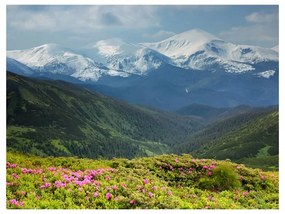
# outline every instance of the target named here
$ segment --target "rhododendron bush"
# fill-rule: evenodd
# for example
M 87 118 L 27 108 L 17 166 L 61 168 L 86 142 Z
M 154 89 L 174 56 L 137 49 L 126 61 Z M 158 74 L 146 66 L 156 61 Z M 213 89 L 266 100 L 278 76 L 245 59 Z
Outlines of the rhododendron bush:
M 278 185 L 278 172 L 265 172 L 226 161 L 195 159 L 189 155 L 178 156 L 174 155 L 164 155 L 130 160 L 124 159 L 102 160 L 96 160 L 73 158 L 42 158 L 12 153 L 7 153 L 6 174 L 6 203 L 8 209 L 35 209 L 72 209 L 118 209 L 122 208 L 127 209 L 139 208 L 144 209 L 180 208 L 199 209 L 218 209 L 222 208 L 229 209 L 255 208 L 268 209 L 277 209 L 279 204 Z

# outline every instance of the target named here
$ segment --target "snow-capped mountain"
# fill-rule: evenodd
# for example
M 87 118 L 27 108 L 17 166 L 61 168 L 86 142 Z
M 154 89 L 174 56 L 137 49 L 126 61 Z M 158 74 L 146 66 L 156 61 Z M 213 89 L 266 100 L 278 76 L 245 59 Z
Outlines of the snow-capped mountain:
M 271 77 L 277 72 L 276 65 L 278 62 L 278 52 L 274 49 L 264 48 L 255 46 L 239 45 L 224 41 L 211 34 L 201 30 L 194 29 L 173 36 L 160 42 L 135 44 L 126 42 L 119 39 L 102 40 L 90 45 L 86 48 L 75 51 L 55 44 L 47 44 L 25 50 L 17 50 L 7 51 L 7 57 L 15 60 L 29 67 L 37 73 L 44 73 L 66 75 L 84 81 L 90 80 L 96 82 L 103 76 L 118 77 L 128 77 L 132 75 L 144 76 L 166 65 L 174 66 L 188 70 L 224 71 L 232 73 L 246 73 L 250 72 L 256 76 L 267 78 L 267 73 L 261 73 L 271 70 L 275 72 L 268 76 Z M 271 66 L 272 61 L 275 66 Z
M 156 51 L 138 44 L 129 43 L 119 39 L 108 39 L 99 41 L 90 47 L 85 49 L 81 50 L 83 53 L 96 61 L 100 62 L 110 70 L 108 73 L 112 76 L 121 76 L 125 77 L 131 75 L 129 74 L 146 75 L 150 71 L 155 70 L 160 67 L 164 63 L 170 64 L 171 60 L 166 56 L 161 54 Z
M 69 49 L 56 44 L 47 44 L 25 50 L 19 50 L 7 51 L 7 57 L 14 59 L 31 68 L 37 72 L 57 74 L 71 76 L 79 79 L 84 81 L 87 80 L 97 81 L 102 74 L 106 73 L 106 71 L 100 64 L 95 62 L 91 59 L 78 54 L 73 51 Z
M 237 73 L 255 70 L 254 65 L 261 62 L 278 61 L 278 54 L 275 50 L 255 46 L 239 45 L 227 42 L 220 39 L 213 35 L 201 30 L 196 29 L 178 34 L 159 42 L 153 43 L 143 43 L 143 45 L 159 52 L 171 58 L 177 66 L 188 69 L 207 70 L 224 70 L 227 72 L 232 72 Z

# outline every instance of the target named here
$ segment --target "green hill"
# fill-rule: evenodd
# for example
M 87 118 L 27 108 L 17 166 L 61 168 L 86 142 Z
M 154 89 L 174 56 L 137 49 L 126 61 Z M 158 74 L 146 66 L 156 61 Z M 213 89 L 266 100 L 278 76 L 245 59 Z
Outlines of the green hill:
M 278 209 L 279 203 L 278 185 L 279 187 L 278 172 L 267 172 L 257 169 L 253 169 L 228 161 L 219 161 L 211 159 L 195 159 L 189 155 L 178 156 L 174 155 L 163 155 L 129 160 L 125 159 L 102 160 L 80 159 L 71 157 L 45 158 L 8 152 L 6 167 L 6 208 L 11 209 L 127 209 Z
M 179 152 L 189 152 L 197 157 L 204 158 L 229 159 L 237 162 L 244 163 L 250 166 L 268 169 L 272 168 L 274 169 L 278 168 L 278 153 L 279 155 L 278 146 L 278 111 L 276 107 L 269 107 L 271 108 L 256 109 L 253 111 L 246 112 L 226 119 L 215 122 L 193 136 L 191 140 L 186 143 L 177 145 L 174 149 Z
M 165 153 L 169 152 L 170 145 L 179 143 L 200 127 L 200 122 L 191 118 L 129 105 L 127 103 L 112 99 L 72 84 L 61 81 L 43 80 L 31 79 L 7 72 L 7 146 L 8 150 L 25 152 L 43 156 L 74 156 L 95 158 L 98 157 L 131 157 L 151 155 Z

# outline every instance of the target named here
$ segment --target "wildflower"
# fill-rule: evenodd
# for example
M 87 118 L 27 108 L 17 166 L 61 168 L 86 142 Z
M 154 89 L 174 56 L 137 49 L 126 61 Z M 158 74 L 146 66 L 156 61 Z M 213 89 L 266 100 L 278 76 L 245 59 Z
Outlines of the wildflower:
M 108 175 L 106 177 L 107 182 L 108 181 L 112 178 Z
M 9 201 L 12 205 L 13 204 L 17 203 L 17 200 L 16 199 L 12 199 Z
M 40 200 L 40 196 L 38 194 L 36 197 L 37 200 Z
M 204 167 L 202 168 L 207 170 L 208 168 L 208 166 L 204 165 L 206 166 L 202 166 Z
M 178 157 L 177 159 L 176 157 L 175 162 L 178 163 L 179 161 Z
M 245 178 L 242 176 L 240 176 L 240 180 L 243 180 Z
M 51 171 L 55 171 L 57 169 L 54 167 L 49 167 L 48 170 Z
M 131 204 L 133 205 L 137 203 L 136 202 L 135 200 L 131 200 L 130 203 Z
M 122 183 L 121 186 L 122 188 L 126 188 L 127 187 L 125 183 Z
M 267 179 L 266 178 L 266 177 L 262 175 L 259 177 L 263 180 Z
M 12 175 L 15 179 L 19 179 L 19 176 L 17 174 L 13 173 Z
M 137 185 L 137 189 L 140 190 L 143 188 L 141 185 Z
M 93 195 L 94 198 L 98 197 L 99 193 L 98 195 L 98 192 L 95 192 Z
M 247 196 L 248 194 L 247 190 L 246 192 L 245 190 L 242 194 L 244 195 L 242 196 Z
M 162 170 L 162 167 L 160 165 L 159 169 Z
M 154 191 L 158 189 L 158 187 L 157 186 L 153 186 L 152 188 Z
M 118 188 L 118 186 L 114 185 L 113 188 L 113 190 L 117 190 Z
M 148 184 L 149 183 L 148 179 L 145 179 L 143 180 L 144 184 Z
M 168 191 L 168 195 L 171 196 L 172 195 L 172 191 Z
M 152 198 L 153 197 L 153 193 L 151 192 L 149 192 L 149 197 Z
M 83 190 L 82 187 L 79 187 L 78 190 L 81 191 Z
M 112 194 L 108 192 L 106 195 L 106 199 L 109 200 L 111 200 L 112 196 Z
M 211 176 L 212 174 L 211 170 L 210 172 L 209 170 L 208 175 Z

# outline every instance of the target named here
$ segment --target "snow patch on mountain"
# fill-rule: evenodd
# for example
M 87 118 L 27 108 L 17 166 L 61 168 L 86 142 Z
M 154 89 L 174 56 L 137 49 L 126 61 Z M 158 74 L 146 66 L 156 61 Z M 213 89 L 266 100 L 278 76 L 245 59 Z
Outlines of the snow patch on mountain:
M 275 72 L 275 70 L 266 70 L 268 71 L 261 72 L 257 74 L 259 77 L 263 77 L 268 79 L 269 78 L 272 76 L 274 76 Z

